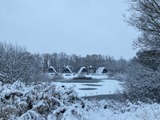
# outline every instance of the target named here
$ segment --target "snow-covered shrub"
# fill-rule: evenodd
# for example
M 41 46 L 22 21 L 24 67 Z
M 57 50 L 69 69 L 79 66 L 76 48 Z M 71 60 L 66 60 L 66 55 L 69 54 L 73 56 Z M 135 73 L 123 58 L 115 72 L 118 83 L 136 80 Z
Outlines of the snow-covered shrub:
M 78 99 L 77 96 L 72 87 L 67 89 L 65 86 L 57 86 L 53 83 L 47 84 L 49 83 L 42 83 L 35 85 L 30 85 L 26 86 L 21 82 L 17 81 L 12 84 L 0 84 L 0 120 L 56 120 L 100 120 L 98 119 L 105 120 L 126 120 L 130 119 L 143 120 L 160 120 L 160 105 L 155 103 L 150 105 L 140 102 L 134 104 L 129 101 L 123 102 L 111 100 L 88 100 Z
M 41 120 L 46 119 L 49 114 L 53 117 L 61 117 L 64 115 L 59 113 L 63 113 L 66 112 L 68 108 L 67 106 L 71 106 L 78 103 L 79 103 L 80 106 L 82 102 L 77 98 L 77 94 L 72 87 L 68 88 L 64 86 L 57 86 L 56 87 L 54 83 L 41 83 L 37 85 L 29 85 L 27 86 L 22 83 L 23 82 L 17 81 L 12 84 L 0 84 L 0 118 L 7 119 L 18 119 L 27 120 L 38 119 L 36 120 L 43 119 Z
M 160 50 L 142 50 L 136 53 L 136 61 L 142 65 L 146 67 L 154 70 L 158 70 L 160 66 Z
M 122 81 L 126 79 L 127 74 L 125 73 L 116 73 L 114 76 L 115 79 L 118 80 L 122 80 Z
M 79 109 L 80 112 L 79 113 L 83 116 L 84 120 L 159 120 L 160 118 L 160 105 L 156 103 L 152 104 L 146 104 L 141 102 L 133 103 L 129 102 L 131 101 L 122 102 L 124 103 L 120 102 L 111 100 L 103 100 L 97 101 L 93 100 L 95 101 L 85 101 L 85 105 L 86 105 L 84 109 Z M 71 119 L 66 119 L 69 120 Z M 75 120 L 77 120 L 76 118 Z
M 131 62 L 131 63 L 128 68 L 128 75 L 125 82 L 124 86 L 125 92 L 127 96 L 130 100 L 138 100 L 147 102 L 152 101 L 160 102 L 160 72 L 154 70 L 143 66 L 140 64 L 136 62 Z

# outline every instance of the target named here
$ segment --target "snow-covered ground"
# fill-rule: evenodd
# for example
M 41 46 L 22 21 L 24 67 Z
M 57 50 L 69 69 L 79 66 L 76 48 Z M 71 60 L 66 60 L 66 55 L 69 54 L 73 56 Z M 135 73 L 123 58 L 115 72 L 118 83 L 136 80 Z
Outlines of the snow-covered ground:
M 88 108 L 86 108 L 86 110 L 80 108 L 78 111 L 79 116 L 82 116 L 81 119 L 78 118 L 78 117 L 71 114 L 67 116 L 65 116 L 65 120 L 156 120 L 160 120 L 160 105 L 155 103 L 153 104 L 145 104 L 141 103 L 138 105 L 137 105 L 130 103 L 126 103 L 126 105 L 118 104 L 113 102 L 113 103 L 105 101 L 97 101 L 97 104 L 94 100 L 94 102 L 87 102 L 88 106 Z M 108 108 L 104 108 L 105 105 L 109 107 Z
M 96 88 L 97 86 L 97 92 L 102 95 L 104 90 L 106 95 L 107 90 L 112 92 L 108 92 L 109 94 L 115 91 L 119 86 L 121 90 L 122 89 L 119 85 L 119 82 L 114 80 L 103 80 L 100 82 L 94 83 L 64 83 L 56 82 L 46 83 L 32 84 L 28 86 L 18 81 L 12 84 L 4 84 L 0 81 L 0 120 L 58 120 L 160 120 L 160 104 L 155 103 L 149 104 L 138 102 L 136 104 L 129 101 L 123 102 L 112 100 L 92 100 L 92 101 L 81 99 L 82 98 L 77 99 L 77 95 L 75 91 L 74 91 L 72 87 L 66 88 L 75 84 L 76 87 L 74 88 L 78 93 L 79 95 L 84 96 L 86 90 L 78 90 L 82 87 L 90 87 L 89 84 Z M 89 91 L 93 94 L 94 90 Z M 88 84 L 89 85 L 84 85 L 84 84 Z
M 122 92 L 120 91 L 122 91 L 122 86 L 121 86 L 119 81 L 115 80 L 99 80 L 99 82 L 93 82 L 91 81 L 93 80 L 88 80 L 92 82 L 86 82 L 84 81 L 86 80 L 82 80 L 82 82 L 77 82 L 79 83 L 73 82 L 68 82 L 70 83 L 64 82 L 66 83 L 60 82 L 56 82 L 56 84 L 55 82 L 56 86 L 60 86 L 65 85 L 63 86 L 69 87 L 74 86 L 75 91 L 78 93 L 78 96 L 83 97 L 83 96 L 87 96 L 102 95 L 113 94 L 118 91 Z

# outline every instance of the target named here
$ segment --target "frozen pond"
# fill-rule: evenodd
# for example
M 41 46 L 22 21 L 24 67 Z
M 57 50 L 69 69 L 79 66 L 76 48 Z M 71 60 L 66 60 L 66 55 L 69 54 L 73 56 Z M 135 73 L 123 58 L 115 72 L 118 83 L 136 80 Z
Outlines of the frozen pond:
M 79 94 L 77 95 L 81 97 L 88 96 L 101 95 L 105 95 L 114 94 L 118 91 L 122 92 L 122 86 L 121 86 L 119 81 L 115 80 L 111 80 L 107 79 L 108 80 L 76 80 L 66 81 L 60 82 L 56 82 L 56 85 L 66 85 L 64 86 L 69 87 L 74 86 L 75 91 Z

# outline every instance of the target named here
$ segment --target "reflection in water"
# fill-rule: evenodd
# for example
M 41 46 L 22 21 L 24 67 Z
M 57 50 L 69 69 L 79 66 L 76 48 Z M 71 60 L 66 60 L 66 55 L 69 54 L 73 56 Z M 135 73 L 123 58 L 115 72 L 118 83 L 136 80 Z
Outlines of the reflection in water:
M 90 86 L 101 86 L 103 85 L 91 84 L 83 84 L 81 85 Z
M 79 90 L 97 90 L 97 88 L 79 88 Z

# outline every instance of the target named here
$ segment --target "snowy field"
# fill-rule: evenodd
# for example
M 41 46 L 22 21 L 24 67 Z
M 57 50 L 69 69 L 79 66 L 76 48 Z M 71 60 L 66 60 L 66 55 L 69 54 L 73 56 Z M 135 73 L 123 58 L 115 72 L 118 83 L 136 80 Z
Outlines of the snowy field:
M 61 86 L 63 85 L 67 87 L 71 87 L 73 86 L 75 91 L 77 92 L 79 97 L 90 96 L 101 95 L 105 95 L 114 94 L 118 91 L 121 92 L 122 90 L 122 88 L 119 81 L 115 80 L 111 80 L 108 79 L 104 80 L 71 80 L 74 82 L 55 82 L 56 86 Z

